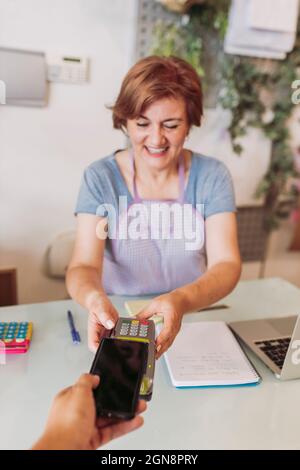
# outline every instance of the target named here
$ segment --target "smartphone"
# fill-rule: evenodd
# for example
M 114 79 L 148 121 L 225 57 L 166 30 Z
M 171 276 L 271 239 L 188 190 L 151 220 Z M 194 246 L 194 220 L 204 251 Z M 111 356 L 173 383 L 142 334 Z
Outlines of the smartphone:
M 100 376 L 100 384 L 94 391 L 97 416 L 112 417 L 122 419 L 130 419 L 135 416 L 141 384 L 147 363 L 148 347 L 147 343 L 130 340 L 126 340 L 111 338 L 103 338 L 100 344 L 93 362 L 90 373 Z

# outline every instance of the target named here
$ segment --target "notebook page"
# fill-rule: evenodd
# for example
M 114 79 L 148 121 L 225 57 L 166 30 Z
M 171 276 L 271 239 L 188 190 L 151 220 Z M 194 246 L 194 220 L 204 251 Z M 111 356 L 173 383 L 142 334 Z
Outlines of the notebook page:
M 259 377 L 253 368 L 231 332 L 225 322 L 212 322 L 184 323 L 172 346 L 164 355 L 168 368 L 172 382 L 176 386 L 202 386 L 225 385 L 237 385 L 255 383 L 259 382 Z

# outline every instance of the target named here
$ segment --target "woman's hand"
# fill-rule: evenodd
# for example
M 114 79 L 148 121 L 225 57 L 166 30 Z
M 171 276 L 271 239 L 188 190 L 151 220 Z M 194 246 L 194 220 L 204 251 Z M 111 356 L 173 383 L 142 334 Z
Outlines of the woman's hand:
M 100 418 L 96 421 L 96 412 L 93 394 L 92 390 L 98 386 L 99 382 L 99 377 L 88 374 L 84 374 L 79 379 L 74 386 L 66 388 L 56 396 L 52 405 L 44 433 L 32 449 L 41 450 L 57 450 L 61 449 L 70 450 L 88 450 L 95 449 L 113 439 L 140 427 L 143 423 L 143 419 L 139 415 L 128 421 L 116 421 Z M 137 410 L 138 414 L 146 410 L 146 405 L 144 401 L 140 401 Z
M 100 341 L 105 334 L 105 330 L 111 330 L 115 325 L 119 317 L 117 310 L 115 308 L 109 299 L 104 293 L 98 292 L 94 292 L 89 295 L 87 302 L 87 307 L 89 312 L 88 321 L 88 346 L 92 352 L 96 352 L 98 348 Z
M 185 312 L 183 308 L 183 301 L 181 295 L 174 291 L 169 293 L 161 295 L 152 300 L 150 304 L 140 312 L 137 316 L 138 319 L 146 319 L 151 317 L 154 315 L 159 315 L 163 317 L 164 325 L 162 330 L 156 340 L 156 357 L 157 359 L 170 347 L 174 340 L 180 329 L 183 315 Z

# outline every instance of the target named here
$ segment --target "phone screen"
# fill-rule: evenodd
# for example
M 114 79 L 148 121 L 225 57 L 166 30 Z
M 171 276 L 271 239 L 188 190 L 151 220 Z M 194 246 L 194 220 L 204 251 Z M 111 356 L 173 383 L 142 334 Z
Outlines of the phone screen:
M 137 404 L 142 379 L 147 358 L 147 352 L 148 344 L 129 340 L 122 340 L 111 338 L 104 338 L 100 345 L 90 372 L 100 376 L 100 385 L 94 390 L 94 394 L 96 403 L 97 415 L 111 416 L 121 418 L 129 419 L 134 416 Z

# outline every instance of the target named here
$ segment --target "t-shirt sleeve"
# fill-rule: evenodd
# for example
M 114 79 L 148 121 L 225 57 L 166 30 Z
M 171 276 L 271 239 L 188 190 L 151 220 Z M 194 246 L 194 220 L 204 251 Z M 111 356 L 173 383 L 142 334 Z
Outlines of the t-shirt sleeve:
M 205 205 L 204 210 L 205 218 L 218 213 L 229 212 L 236 212 L 236 207 L 234 189 L 232 178 L 228 169 L 222 162 L 218 162 L 218 166 L 214 169 L 213 174 L 214 175 L 210 184 L 210 190 L 205 200 Z
M 87 213 L 96 215 L 98 207 L 104 202 L 101 189 L 101 185 L 98 177 L 93 168 L 89 167 L 85 169 L 85 170 L 82 178 L 76 205 L 74 213 L 76 215 L 80 213 Z

